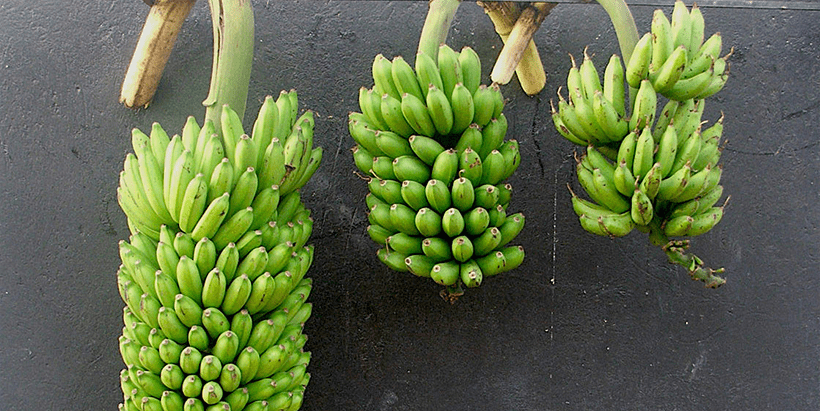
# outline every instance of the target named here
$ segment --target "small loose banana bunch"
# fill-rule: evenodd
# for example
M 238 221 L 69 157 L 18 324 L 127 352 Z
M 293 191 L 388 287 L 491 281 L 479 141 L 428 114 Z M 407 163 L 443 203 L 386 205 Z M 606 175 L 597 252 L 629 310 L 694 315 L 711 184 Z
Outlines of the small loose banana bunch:
M 503 183 L 521 163 L 517 140 L 504 140 L 508 122 L 502 112 L 504 101 L 497 85 L 481 86 L 481 60 L 469 46 L 458 52 L 442 44 L 436 60 L 422 53 L 416 55 L 415 70 L 401 56 L 390 60 L 381 55 L 376 56 L 372 68 L 374 87 L 360 89 L 359 104 L 362 112 L 349 114 L 349 132 L 357 144 L 353 149 L 354 162 L 359 170 L 369 176 L 367 203 L 369 210 L 369 236 L 383 247 L 378 250 L 378 258 L 393 270 L 431 278 L 437 283 L 454 289 L 479 286 L 483 278 L 516 268 L 524 259 L 523 247 L 507 245 L 523 229 L 524 217 L 521 213 L 507 215 L 512 186 Z
M 723 215 L 723 206 L 714 206 L 724 193 L 720 181 L 722 167 L 718 165 L 721 152 L 720 141 L 723 127 L 722 118 L 709 128 L 701 130 L 700 123 L 703 101 L 677 102 L 673 100 L 664 108 L 662 117 L 671 120 L 657 122 L 654 130 L 648 125 L 641 130 L 629 133 L 621 143 L 615 161 L 610 160 L 592 145 L 588 146 L 586 152 L 577 162 L 576 171 L 580 184 L 593 201 L 588 201 L 572 193 L 573 209 L 579 217 L 582 228 L 594 234 L 616 237 L 624 236 L 636 228 L 646 232 L 652 223 L 668 237 L 696 236 L 707 232 L 719 222 Z M 674 123 L 674 117 L 682 120 Z
M 666 237 L 695 236 L 709 231 L 723 216 L 723 206 L 714 206 L 722 196 L 720 156 L 723 116 L 711 127 L 702 130 L 705 98 L 722 89 L 728 76 L 726 57 L 720 58 L 721 40 L 719 32 L 703 43 L 704 21 L 699 9 L 693 5 L 691 12 L 679 0 L 675 3 L 671 24 L 661 10 L 656 10 L 650 31 L 639 41 L 625 67 L 617 55 L 611 56 L 601 80 L 586 49 L 583 62 L 578 67 L 573 59 L 567 79 L 569 102 L 559 93 L 558 108 L 552 107 L 552 118 L 558 132 L 573 143 L 586 147 L 586 153 L 577 159 L 576 173 L 580 184 L 592 202 L 572 193 L 573 207 L 584 229 L 595 234 L 616 237 L 623 236 L 636 229 Z M 668 100 L 657 114 L 663 96 Z
M 124 303 L 124 327 L 118 343 L 125 366 L 120 379 L 124 400 L 118 409 L 128 411 L 223 410 L 299 410 L 310 375 L 306 371 L 311 355 L 303 350 L 307 338 L 302 332 L 304 323 L 311 315 L 312 305 L 306 302 L 313 282 L 305 276 L 313 260 L 313 247 L 306 245 L 314 224 L 297 191 L 309 180 L 321 161 L 322 148 L 313 148 L 313 114 L 309 110 L 297 118 L 297 94 L 293 91 L 265 99 L 250 136 L 244 133 L 239 116 L 225 105 L 219 125 L 208 122 L 202 127 L 190 116 L 181 134 L 171 137 L 155 122 L 149 136 L 136 129 L 131 133 L 134 153 L 127 154 L 117 197 L 127 217 L 131 236 L 119 246 L 122 263 L 117 274 L 118 288 Z

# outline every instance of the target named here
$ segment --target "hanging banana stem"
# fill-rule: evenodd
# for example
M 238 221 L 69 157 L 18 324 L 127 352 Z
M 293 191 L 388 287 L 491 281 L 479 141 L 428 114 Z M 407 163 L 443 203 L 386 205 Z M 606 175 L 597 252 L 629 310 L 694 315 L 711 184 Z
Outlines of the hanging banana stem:
M 639 39 L 637 28 L 632 15 L 624 0 L 597 0 L 599 4 L 603 7 L 608 14 L 613 25 L 618 39 L 623 61 L 628 62 L 633 50 Z
M 429 4 L 429 9 L 419 40 L 418 53 L 423 53 L 429 56 L 435 61 L 437 61 L 439 46 L 445 42 L 451 25 L 458 8 L 462 0 L 431 0 Z
M 147 107 L 153 98 L 179 32 L 186 18 L 194 5 L 195 0 L 155 0 L 152 5 L 143 27 L 142 31 L 124 79 L 120 96 L 120 102 L 130 108 Z
M 209 0 L 209 4 L 213 23 L 214 47 L 212 74 L 209 94 L 202 104 L 206 107 L 205 121 L 210 120 L 216 124 L 220 123 L 222 107 L 227 104 L 236 112 L 240 119 L 243 118 L 248 94 L 253 54 L 254 21 L 251 0 Z
M 528 49 L 536 49 L 532 37 L 548 14 L 556 4 L 552 3 L 536 2 L 524 9 L 520 14 L 509 32 L 504 46 L 495 63 L 491 76 L 492 81 L 501 84 L 508 84 Z M 535 75 L 543 75 L 545 83 L 545 77 L 542 66 L 540 73 L 535 71 Z
M 661 228 L 661 223 L 659 219 L 654 219 L 650 224 L 650 231 L 649 236 L 651 244 L 661 247 L 669 259 L 670 262 L 685 268 L 693 280 L 702 281 L 706 287 L 712 288 L 716 288 L 726 283 L 725 279 L 717 275 L 724 272 L 724 267 L 716 270 L 703 266 L 704 262 L 698 257 L 691 253 L 685 253 L 689 246 L 689 240 L 680 240 L 670 241 Z

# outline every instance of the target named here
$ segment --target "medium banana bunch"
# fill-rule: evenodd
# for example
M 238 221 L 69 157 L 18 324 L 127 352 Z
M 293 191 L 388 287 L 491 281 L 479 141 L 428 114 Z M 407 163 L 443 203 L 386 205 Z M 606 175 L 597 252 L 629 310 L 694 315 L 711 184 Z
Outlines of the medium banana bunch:
M 131 137 L 135 154 L 127 154 L 117 197 L 127 217 L 132 236 L 119 244 L 122 263 L 117 274 L 118 289 L 126 306 L 123 312 L 124 327 L 118 344 L 126 367 L 119 378 L 124 397 L 120 410 L 299 410 L 310 375 L 306 370 L 311 354 L 303 350 L 307 338 L 302 332 L 304 322 L 310 317 L 312 305 L 306 301 L 313 282 L 305 276 L 313 260 L 313 246 L 306 245 L 314 224 L 297 191 L 312 175 L 321 161 L 322 148 L 313 148 L 313 117 L 310 110 L 297 117 L 297 94 L 293 91 L 265 99 L 250 136 L 244 133 L 240 118 L 226 105 L 219 125 L 208 122 L 201 127 L 191 116 L 180 135 L 171 137 L 156 123 L 149 136 L 135 129 Z
M 483 278 L 516 268 L 524 259 L 523 247 L 508 245 L 523 227 L 524 219 L 522 213 L 507 214 L 512 187 L 504 182 L 521 163 L 517 140 L 504 140 L 508 126 L 503 112 L 504 100 L 497 85 L 481 86 L 481 64 L 477 55 L 469 46 L 458 52 L 443 44 L 435 58 L 421 53 L 416 56 L 415 69 L 399 56 L 390 61 L 382 55 L 376 56 L 372 69 L 374 85 L 371 89 L 362 88 L 358 96 L 361 113 L 355 112 L 349 114 L 349 132 L 357 144 L 353 149 L 354 162 L 359 170 L 369 176 L 367 203 L 369 210 L 369 236 L 382 247 L 377 254 L 379 259 L 391 269 L 430 278 L 452 290 L 480 285 Z
M 626 80 L 631 87 L 639 87 L 642 80 L 649 79 L 657 92 L 671 100 L 703 99 L 716 93 L 722 89 L 728 79 L 729 67 L 727 60 L 730 53 L 721 58 L 722 39 L 720 33 L 716 33 L 704 41 L 704 18 L 696 4 L 689 11 L 682 0 L 676 0 L 670 20 L 660 9 L 655 10 L 650 29 L 638 42 L 626 66 Z
M 699 115 L 685 107 L 690 116 L 697 117 L 699 126 L 691 133 L 682 132 L 673 124 L 667 125 L 657 139 L 648 125 L 639 132 L 631 132 L 623 139 L 614 162 L 605 157 L 593 146 L 588 146 L 587 151 L 577 162 L 576 170 L 579 182 L 591 201 L 572 193 L 573 209 L 579 217 L 582 227 L 593 234 L 617 237 L 626 235 L 634 228 L 647 232 L 650 224 L 656 223 L 666 237 L 696 236 L 707 232 L 719 222 L 723 214 L 723 206 L 714 206 L 722 196 L 720 181 L 722 167 L 718 164 L 721 152 L 722 117 L 712 126 L 704 130 L 700 130 Z

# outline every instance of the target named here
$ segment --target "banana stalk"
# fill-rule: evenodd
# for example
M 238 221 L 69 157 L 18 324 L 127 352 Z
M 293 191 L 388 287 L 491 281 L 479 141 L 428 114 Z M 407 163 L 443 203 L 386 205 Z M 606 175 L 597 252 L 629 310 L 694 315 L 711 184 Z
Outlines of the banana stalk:
M 678 265 L 687 269 L 690 276 L 693 280 L 701 281 L 709 288 L 717 288 L 726 283 L 725 279 L 717 275 L 724 272 L 725 268 L 713 269 L 703 266 L 704 262 L 698 257 L 691 253 L 685 253 L 689 246 L 689 240 L 682 240 L 670 241 L 661 228 L 661 222 L 656 217 L 649 225 L 650 230 L 649 237 L 650 241 L 653 245 L 658 246 L 664 251 L 671 263 Z
M 215 124 L 219 124 L 223 105 L 227 104 L 235 111 L 240 119 L 244 118 L 252 65 L 253 53 L 254 20 L 251 0 L 208 0 L 212 16 L 214 39 L 214 50 L 212 74 L 209 94 L 202 104 L 206 107 L 205 121 L 211 120 Z
M 495 64 L 491 77 L 493 81 L 502 84 L 508 83 L 512 77 L 512 73 L 515 72 L 524 91 L 529 95 L 534 95 L 542 90 L 546 82 L 546 75 L 537 48 L 531 37 L 555 5 L 554 3 L 539 3 L 527 8 L 523 13 L 515 2 L 478 2 L 484 9 L 505 45 Z M 527 16 L 522 19 L 522 14 Z
M 637 28 L 632 15 L 626 3 L 622 0 L 597 0 L 599 4 L 603 7 L 608 14 L 612 22 L 615 29 L 622 55 L 623 61 L 629 61 L 633 50 L 639 39 Z
M 166 64 L 183 23 L 193 7 L 195 0 L 155 0 L 152 4 L 124 79 L 120 96 L 120 102 L 130 108 L 148 107 L 155 93 Z
M 418 52 L 423 53 L 437 61 L 439 45 L 445 43 L 451 25 L 458 8 L 462 0 L 431 0 L 429 4 L 429 9 L 420 36 L 419 41 Z

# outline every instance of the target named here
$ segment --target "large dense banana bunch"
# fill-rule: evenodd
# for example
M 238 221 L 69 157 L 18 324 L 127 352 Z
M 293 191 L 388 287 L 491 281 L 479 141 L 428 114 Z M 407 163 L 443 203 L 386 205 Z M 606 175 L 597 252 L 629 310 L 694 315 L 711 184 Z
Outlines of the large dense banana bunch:
M 723 214 L 723 206 L 714 206 L 724 193 L 720 181 L 722 166 L 718 165 L 721 153 L 722 117 L 714 125 L 702 130 L 701 119 L 703 100 L 672 101 L 665 107 L 661 118 L 666 120 L 657 122 L 653 131 L 651 124 L 628 134 L 620 144 L 616 159 L 612 161 L 591 145 L 577 162 L 576 171 L 580 185 L 592 201 L 586 200 L 573 193 L 573 207 L 584 229 L 595 234 L 617 237 L 626 235 L 634 228 L 649 232 L 648 226 L 654 222 L 666 237 L 695 236 L 707 232 L 719 222 Z
M 117 194 L 132 233 L 128 241 L 120 241 L 121 265 L 117 274 L 119 292 L 126 305 L 123 313 L 124 327 L 118 343 L 125 366 L 120 381 L 124 397 L 119 409 L 128 411 L 231 410 L 299 410 L 310 375 L 305 371 L 311 355 L 303 350 L 307 338 L 301 331 L 313 308 L 306 300 L 313 284 L 305 275 L 313 259 L 313 247 L 306 244 L 312 230 L 312 220 L 298 192 L 321 162 L 322 148 L 313 148 L 313 115 L 309 110 L 297 118 L 297 97 L 294 91 L 265 99 L 250 136 L 244 133 L 239 116 L 225 105 L 219 125 L 208 122 L 201 128 L 191 116 L 180 135 L 171 137 L 156 123 L 148 136 L 135 128 L 132 134 L 133 153 L 127 154 Z
M 695 4 L 689 12 L 682 1 L 675 2 L 671 23 L 661 10 L 655 10 L 650 31 L 638 41 L 625 68 L 619 56 L 613 55 L 606 66 L 602 81 L 591 58 L 584 51 L 584 60 L 578 67 L 572 58 L 572 66 L 567 77 L 568 101 L 559 94 L 558 107 L 551 110 L 554 123 L 560 134 L 572 142 L 584 146 L 591 144 L 610 154 L 617 150 L 619 142 L 630 132 L 641 128 L 648 121 L 651 125 L 659 95 L 675 101 L 701 100 L 721 90 L 728 78 L 728 55 L 721 57 L 722 39 L 720 33 L 716 33 L 704 42 L 704 18 Z M 625 96 L 625 84 L 638 91 L 628 105 Z
M 498 87 L 481 85 L 481 64 L 476 52 L 467 46 L 460 53 L 442 44 L 435 59 L 422 53 L 416 55 L 415 70 L 401 56 L 390 60 L 379 54 L 374 60 L 372 70 L 374 85 L 372 89 L 362 88 L 359 94 L 360 113 L 350 113 L 349 132 L 357 144 L 352 151 L 357 168 L 368 175 L 369 236 L 383 247 L 378 250 L 378 258 L 393 270 L 431 278 L 439 284 L 458 289 L 462 284 L 471 288 L 480 285 L 483 278 L 516 268 L 524 259 L 523 247 L 507 245 L 523 229 L 524 217 L 521 213 L 507 214 L 512 187 L 504 182 L 521 163 L 517 140 L 505 140 L 507 122 L 503 113 L 504 101 Z

